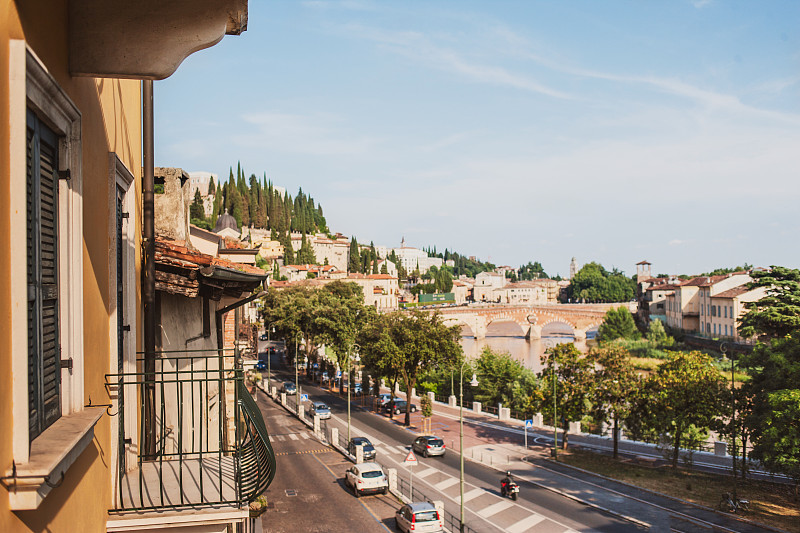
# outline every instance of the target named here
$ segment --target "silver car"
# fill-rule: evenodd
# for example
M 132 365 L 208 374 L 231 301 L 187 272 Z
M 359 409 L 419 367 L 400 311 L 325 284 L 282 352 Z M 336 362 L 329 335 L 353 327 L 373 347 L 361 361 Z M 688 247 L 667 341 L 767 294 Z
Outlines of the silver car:
M 444 456 L 446 447 L 443 439 L 435 436 L 422 436 L 415 439 L 412 445 L 413 451 L 417 452 L 425 457 L 434 456 Z
M 330 409 L 324 402 L 318 401 L 313 401 L 310 407 L 310 411 L 311 415 L 318 415 L 322 419 L 331 419 L 331 413 Z
M 412 531 L 415 533 L 441 533 L 444 531 L 443 526 L 443 519 L 433 504 L 429 502 L 414 502 L 402 506 L 396 513 L 395 517 L 397 528 L 401 531 L 407 533 Z

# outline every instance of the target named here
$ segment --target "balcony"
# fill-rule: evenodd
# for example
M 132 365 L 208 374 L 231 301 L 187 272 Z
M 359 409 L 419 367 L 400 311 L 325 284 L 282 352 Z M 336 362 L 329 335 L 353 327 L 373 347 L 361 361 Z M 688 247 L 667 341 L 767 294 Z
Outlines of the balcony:
M 154 371 L 113 374 L 107 376 L 107 385 L 117 401 L 115 419 L 117 432 L 114 507 L 110 513 L 138 512 L 208 508 L 247 511 L 247 504 L 263 493 L 275 475 L 275 457 L 261 413 L 244 384 L 242 367 L 231 357 L 213 353 L 157 353 Z

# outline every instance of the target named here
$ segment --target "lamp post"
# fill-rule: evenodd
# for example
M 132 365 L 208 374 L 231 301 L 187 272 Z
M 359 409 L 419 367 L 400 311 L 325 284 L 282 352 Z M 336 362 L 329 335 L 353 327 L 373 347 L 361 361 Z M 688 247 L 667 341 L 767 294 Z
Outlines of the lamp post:
M 734 382 L 735 378 L 735 371 L 733 355 L 730 360 L 731 364 L 731 384 L 732 406 L 731 431 L 732 441 L 732 458 L 733 490 L 732 494 L 733 498 L 737 498 L 737 467 L 736 463 L 737 459 L 736 440 L 736 407 L 735 386 Z M 724 342 L 720 344 L 720 350 L 723 360 L 726 358 L 726 354 L 728 347 L 728 343 Z
M 296 413 L 299 413 L 299 401 L 300 393 L 299 389 L 298 368 L 297 361 L 298 363 L 299 349 L 299 340 L 302 335 L 302 332 L 298 332 L 295 336 L 296 347 L 294 359 L 295 373 L 295 401 Z
M 268 335 L 267 344 L 267 359 L 268 365 L 267 386 L 267 390 L 270 391 L 271 389 L 271 357 L 270 350 L 271 338 L 270 331 L 274 332 L 274 322 L 272 322 L 267 324 L 267 337 Z
M 553 424 L 554 432 L 554 438 L 553 457 L 557 462 L 558 452 L 558 443 L 557 426 L 558 422 L 557 411 L 557 382 L 556 367 L 555 354 L 550 354 L 553 358 L 553 392 L 554 414 Z M 545 351 L 552 349 L 555 345 L 554 341 L 548 339 L 544 341 Z
M 463 442 L 463 370 L 466 363 L 466 358 L 460 368 L 460 390 L 459 413 L 459 431 L 460 443 L 459 447 L 460 455 L 460 533 L 464 533 L 465 524 L 464 519 L 464 465 Z M 474 387 L 478 385 L 476 374 L 474 372 L 470 385 Z
M 348 353 L 347 364 L 347 381 L 348 385 L 347 390 L 347 441 L 350 442 L 351 436 L 351 375 L 350 371 L 351 365 L 351 354 L 354 353 L 357 360 L 360 360 L 359 354 L 360 350 L 360 346 L 358 344 L 354 343 L 350 353 Z

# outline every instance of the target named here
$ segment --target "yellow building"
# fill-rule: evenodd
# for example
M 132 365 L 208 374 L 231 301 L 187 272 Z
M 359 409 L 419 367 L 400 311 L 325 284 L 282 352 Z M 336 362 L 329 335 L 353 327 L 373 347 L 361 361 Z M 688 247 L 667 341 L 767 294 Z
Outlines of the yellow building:
M 147 421 L 136 418 L 142 404 L 134 393 L 124 403 L 110 376 L 138 375 L 137 352 L 143 350 L 145 334 L 142 294 L 143 168 L 152 167 L 152 150 L 148 148 L 147 94 L 148 80 L 167 78 L 187 55 L 246 29 L 247 0 L 171 2 L 112 0 L 0 0 L 0 110 L 0 315 L 0 532 L 139 530 L 152 523 L 169 524 L 179 530 L 193 514 L 193 531 L 221 531 L 242 521 L 241 497 L 227 508 L 228 516 L 205 517 L 202 507 L 187 511 L 176 505 L 137 506 L 121 521 L 121 480 L 143 464 L 137 440 Z

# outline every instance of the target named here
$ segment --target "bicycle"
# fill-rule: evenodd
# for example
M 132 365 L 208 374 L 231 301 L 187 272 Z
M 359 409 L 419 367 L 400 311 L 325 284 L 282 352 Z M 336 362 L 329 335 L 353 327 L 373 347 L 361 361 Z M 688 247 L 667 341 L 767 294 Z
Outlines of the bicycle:
M 722 494 L 719 506 L 720 511 L 727 511 L 733 513 L 749 511 L 749 500 L 743 499 L 735 498 L 728 492 Z

